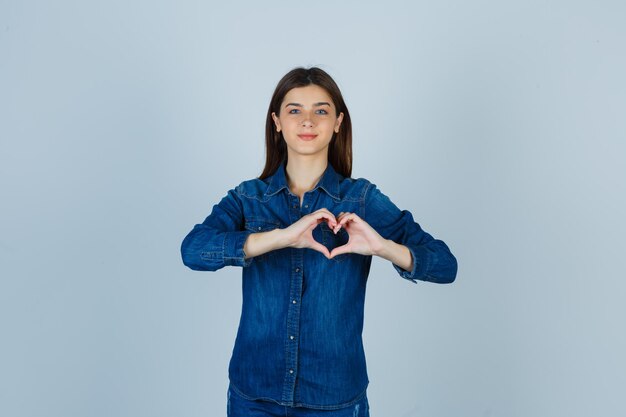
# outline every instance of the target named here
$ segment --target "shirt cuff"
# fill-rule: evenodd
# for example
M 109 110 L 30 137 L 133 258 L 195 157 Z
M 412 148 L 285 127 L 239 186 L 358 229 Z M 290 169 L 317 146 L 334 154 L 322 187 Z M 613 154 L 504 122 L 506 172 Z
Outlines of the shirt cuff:
M 252 262 L 252 258 L 245 258 L 245 253 L 243 249 L 246 239 L 252 232 L 248 230 L 243 231 L 227 232 L 225 234 L 223 249 L 224 263 L 227 266 L 235 266 L 248 267 Z
M 394 263 L 391 263 L 401 277 L 411 281 L 417 285 L 417 277 L 423 276 L 428 266 L 428 252 L 424 248 L 414 247 L 405 244 L 411 253 L 413 260 L 413 269 L 410 271 L 405 270 Z

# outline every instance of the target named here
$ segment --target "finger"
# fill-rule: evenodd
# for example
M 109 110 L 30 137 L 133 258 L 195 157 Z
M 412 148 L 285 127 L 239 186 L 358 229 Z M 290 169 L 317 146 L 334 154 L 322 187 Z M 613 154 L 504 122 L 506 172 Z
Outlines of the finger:
M 340 225 L 344 225 L 346 222 L 350 221 L 354 221 L 359 217 L 354 213 L 347 213 L 346 215 L 342 217 L 338 224 Z
M 335 215 L 326 209 L 322 208 L 318 210 L 311 213 L 317 220 L 326 219 L 327 222 L 333 225 L 333 226 L 337 224 L 337 220 L 335 217 Z M 317 222 L 320 223 L 320 221 Z
M 353 221 L 356 215 L 353 213 L 347 213 L 343 216 L 342 216 L 338 223 L 335 227 L 335 231 L 336 229 L 337 231 L 342 227 L 349 221 Z
M 336 227 L 337 223 L 337 221 L 333 218 L 319 218 L 317 222 L 318 224 L 324 222 L 328 225 L 328 227 L 332 229 L 332 228 Z
M 313 229 L 319 225 L 321 223 L 325 222 L 330 230 L 332 230 L 336 227 L 337 223 L 334 219 L 330 218 L 322 217 L 318 219 L 317 219 L 315 223 L 313 223 L 311 229 Z
M 338 223 L 344 214 L 344 212 L 341 212 L 337 217 L 337 223 L 336 223 L 333 225 L 331 225 L 331 230 L 336 234 L 341 227 L 341 226 L 338 225 Z
M 338 247 L 334 248 L 330 254 L 330 259 L 334 258 L 335 256 L 340 255 L 345 253 L 349 253 L 351 252 L 351 248 L 349 243 Z
M 327 246 L 325 246 L 321 244 L 316 241 L 310 248 L 317 251 L 322 253 L 323 254 L 328 258 L 330 258 L 330 253 L 326 247 Z
M 316 225 L 324 221 L 325 221 L 334 227 L 337 223 L 337 221 L 332 213 L 326 209 L 321 209 L 317 211 L 310 214 L 316 221 Z
M 347 215 L 351 213 L 347 212 L 341 212 L 337 217 L 337 218 L 338 223 L 342 221 L 340 220 L 342 219 Z M 335 233 L 342 227 L 337 224 L 334 228 L 333 230 Z

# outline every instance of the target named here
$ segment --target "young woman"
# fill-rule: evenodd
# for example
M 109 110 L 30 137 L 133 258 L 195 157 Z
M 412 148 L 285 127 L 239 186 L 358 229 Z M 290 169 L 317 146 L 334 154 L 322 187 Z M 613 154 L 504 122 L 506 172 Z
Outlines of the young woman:
M 415 283 L 419 280 L 441 283 L 454 282 L 458 263 L 445 243 L 424 231 L 407 210 L 401 210 L 371 182 L 363 178 L 351 179 L 352 141 L 350 116 L 338 86 L 328 74 L 319 68 L 294 68 L 280 80 L 271 99 L 266 122 L 266 163 L 262 174 L 257 178 L 241 182 L 222 198 L 202 224 L 196 224 L 182 242 L 181 251 L 184 264 L 193 270 L 214 271 L 228 265 L 242 267 L 243 306 L 235 344 L 229 366 L 228 416 L 370 416 L 366 392 L 368 381 L 362 337 L 365 292 L 372 256 L 378 256 L 390 261 L 400 276 Z

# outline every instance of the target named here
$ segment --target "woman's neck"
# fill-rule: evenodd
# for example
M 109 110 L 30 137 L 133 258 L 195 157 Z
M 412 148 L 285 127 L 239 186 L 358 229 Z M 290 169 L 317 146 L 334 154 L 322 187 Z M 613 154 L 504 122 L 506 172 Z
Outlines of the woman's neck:
M 287 182 L 290 189 L 294 194 L 301 196 L 306 192 L 314 188 L 317 183 L 318 183 L 327 167 L 328 162 L 327 159 L 307 159 L 302 158 L 298 159 L 289 159 L 287 163 L 286 170 Z

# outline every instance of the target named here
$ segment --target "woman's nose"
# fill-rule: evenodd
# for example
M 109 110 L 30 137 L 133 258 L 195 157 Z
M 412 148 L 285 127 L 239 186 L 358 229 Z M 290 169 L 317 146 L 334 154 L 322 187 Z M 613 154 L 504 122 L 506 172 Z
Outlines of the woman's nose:
M 312 122 L 309 117 L 305 117 L 302 121 L 302 125 L 305 126 L 312 126 Z

